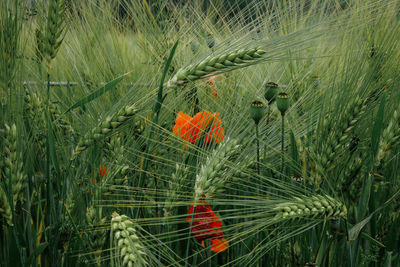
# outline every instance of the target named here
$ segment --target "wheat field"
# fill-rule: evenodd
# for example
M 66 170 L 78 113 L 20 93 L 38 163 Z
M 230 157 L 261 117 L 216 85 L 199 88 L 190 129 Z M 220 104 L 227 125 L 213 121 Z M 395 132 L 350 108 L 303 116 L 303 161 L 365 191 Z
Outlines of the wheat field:
M 400 2 L 396 0 L 316 0 L 302 1 L 288 0 L 252 1 L 230 0 L 161 1 L 157 0 L 1 0 L 0 8 L 0 266 L 367 266 L 400 266 Z

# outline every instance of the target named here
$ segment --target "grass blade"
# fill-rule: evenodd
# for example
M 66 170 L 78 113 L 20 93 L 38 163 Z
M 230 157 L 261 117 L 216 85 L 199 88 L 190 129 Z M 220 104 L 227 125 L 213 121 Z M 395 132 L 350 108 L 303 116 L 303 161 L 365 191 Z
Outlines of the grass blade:
M 129 72 L 124 74 L 109 82 L 103 86 L 87 96 L 81 99 L 71 106 L 63 113 L 57 119 L 57 120 L 70 111 L 78 107 L 84 106 L 86 104 L 94 100 L 102 95 L 112 89 L 128 75 L 132 72 Z

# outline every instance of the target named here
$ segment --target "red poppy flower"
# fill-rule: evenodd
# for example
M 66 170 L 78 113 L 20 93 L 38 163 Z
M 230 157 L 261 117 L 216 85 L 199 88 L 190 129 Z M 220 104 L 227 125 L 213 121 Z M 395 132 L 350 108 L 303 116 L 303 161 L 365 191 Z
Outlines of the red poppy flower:
M 198 113 L 192 118 L 187 113 L 179 112 L 175 121 L 175 125 L 173 128 L 173 132 L 181 137 L 185 140 L 193 144 L 194 144 L 201 138 L 204 131 L 209 129 L 208 133 L 205 137 L 204 141 L 204 145 L 210 144 L 212 141 L 215 145 L 220 142 L 224 139 L 224 131 L 221 125 L 221 120 L 219 117 L 219 113 L 212 113 L 208 111 L 203 111 Z M 183 147 L 186 148 L 186 146 Z
M 108 168 L 104 165 L 100 165 L 99 169 L 98 171 L 101 177 L 108 176 L 109 172 L 110 171 L 106 169 Z M 95 177 L 92 179 L 91 180 L 92 183 L 96 183 L 98 182 L 96 178 L 97 174 L 96 176 L 96 171 L 95 173 Z
M 104 165 L 100 165 L 99 172 L 102 177 L 107 176 L 108 176 L 109 172 L 110 171 L 106 169 L 108 168 Z
M 212 210 L 210 206 L 205 204 L 201 199 L 195 209 L 195 214 L 193 215 L 193 205 L 191 205 L 188 213 L 186 219 L 190 226 L 191 222 L 192 223 L 192 233 L 197 240 L 201 241 L 202 246 L 204 247 L 204 240 L 210 239 L 211 243 L 211 250 L 215 252 L 221 252 L 225 251 L 228 247 L 228 241 L 224 237 L 224 235 L 221 229 L 222 225 L 221 221 L 218 217 Z M 192 222 L 192 216 L 194 221 Z

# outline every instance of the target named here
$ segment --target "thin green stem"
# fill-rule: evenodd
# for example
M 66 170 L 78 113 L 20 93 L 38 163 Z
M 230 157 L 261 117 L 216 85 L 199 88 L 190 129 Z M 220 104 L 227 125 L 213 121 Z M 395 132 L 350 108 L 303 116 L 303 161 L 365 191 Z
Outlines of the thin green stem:
M 192 239 L 190 239 L 192 231 L 192 226 L 194 218 L 194 216 L 196 208 L 197 205 L 195 204 L 193 205 L 193 209 L 190 225 L 189 230 L 189 234 L 186 248 L 185 259 L 185 267 L 188 267 L 188 259 L 190 244 L 190 240 Z
M 258 123 L 256 123 L 256 136 L 257 154 L 257 171 L 258 175 L 257 180 L 261 179 L 260 178 L 259 176 L 260 176 L 260 155 L 259 136 L 259 130 Z M 258 245 L 261 239 L 261 232 L 259 232 L 256 234 L 255 243 L 255 247 Z M 257 196 L 260 196 L 260 184 L 258 180 L 257 183 Z M 258 261 L 257 266 L 260 266 L 259 262 Z
M 281 154 L 282 152 L 281 159 L 281 173 L 283 177 L 284 167 L 284 159 L 285 155 L 284 146 L 284 115 L 286 114 L 282 113 L 281 116 Z
M 48 186 L 47 192 L 47 196 L 49 203 L 47 211 L 48 226 L 53 224 L 53 214 L 54 209 L 53 208 L 54 204 L 53 193 L 53 188 L 51 178 L 51 170 L 50 147 L 50 132 L 49 134 L 50 127 L 49 123 L 50 123 L 49 105 L 50 97 L 50 74 L 48 70 L 47 75 L 47 91 L 46 108 L 45 112 L 47 121 L 47 128 L 46 151 L 46 166 L 47 188 Z M 54 255 L 50 255 L 50 259 L 52 259 L 54 264 L 55 259 Z M 53 252 L 54 254 L 54 249 L 50 249 L 52 254 Z
M 178 44 L 178 40 L 172 49 L 168 59 L 164 67 L 163 74 L 160 83 L 158 91 L 156 100 L 153 106 L 153 112 L 151 118 L 151 122 L 147 138 L 147 143 L 144 155 L 147 155 L 149 154 L 152 141 L 151 142 L 154 132 L 154 125 L 158 125 L 158 120 L 162 105 L 162 104 L 167 94 L 163 95 L 163 87 L 166 75 L 173 58 L 176 49 Z M 138 185 L 141 189 L 146 178 L 146 174 L 149 162 L 149 158 L 145 158 L 145 156 L 143 160 L 142 172 L 140 173 Z M 139 206 L 136 210 L 135 218 L 138 218 L 140 209 Z M 143 196 L 139 195 L 139 202 Z
M 257 172 L 259 176 L 260 174 L 260 152 L 259 137 L 259 133 L 258 124 L 256 124 L 256 136 L 257 152 Z
M 267 111 L 267 115 L 266 126 L 270 125 L 269 124 L 270 116 L 270 105 L 268 105 Z M 265 141 L 264 143 L 264 148 L 263 159 L 265 162 L 266 164 L 266 160 L 267 152 L 266 154 L 267 146 Z
M 211 247 L 212 244 L 210 239 L 206 240 L 206 248 L 211 248 L 207 250 L 207 259 L 208 267 L 211 267 L 212 265 L 211 256 L 212 258 Z

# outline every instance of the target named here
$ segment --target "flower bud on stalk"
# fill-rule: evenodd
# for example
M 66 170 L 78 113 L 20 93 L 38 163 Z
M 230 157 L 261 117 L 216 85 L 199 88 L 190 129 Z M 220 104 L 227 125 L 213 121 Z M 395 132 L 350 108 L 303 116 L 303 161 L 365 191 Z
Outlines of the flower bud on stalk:
M 274 102 L 277 94 L 279 85 L 273 82 L 267 82 L 264 86 L 264 95 L 265 99 L 269 102 L 267 103 L 270 104 Z
M 214 47 L 216 43 L 216 39 L 215 38 L 212 34 L 208 34 L 207 39 L 206 37 L 206 42 L 209 48 L 213 48 Z
M 283 92 L 282 92 L 277 95 L 276 103 L 277 101 L 277 107 L 279 111 L 280 111 L 282 116 L 284 116 L 289 107 L 289 95 L 287 93 Z
M 264 111 L 265 107 L 263 103 L 260 101 L 253 101 L 251 104 L 250 111 L 250 115 L 252 119 L 253 119 L 256 125 L 258 125 L 260 120 L 261 120 L 264 115 Z

